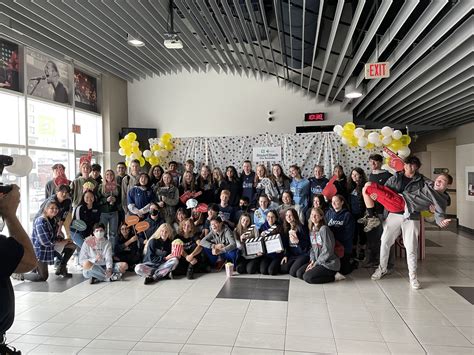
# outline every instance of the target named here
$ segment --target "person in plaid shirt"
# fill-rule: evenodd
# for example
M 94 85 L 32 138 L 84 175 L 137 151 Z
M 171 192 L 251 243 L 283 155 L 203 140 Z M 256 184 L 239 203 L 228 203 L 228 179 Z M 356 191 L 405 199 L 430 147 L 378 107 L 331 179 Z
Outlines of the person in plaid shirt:
M 38 261 L 36 269 L 31 272 L 24 275 L 24 279 L 32 281 L 45 281 L 49 278 L 48 265 L 54 263 L 55 252 L 61 254 L 61 262 L 56 271 L 56 275 L 66 277 L 73 276 L 67 272 L 67 263 L 74 252 L 75 246 L 70 240 L 66 240 L 58 236 L 55 218 L 59 210 L 57 203 L 51 200 L 45 207 L 42 215 L 35 219 L 31 239 Z

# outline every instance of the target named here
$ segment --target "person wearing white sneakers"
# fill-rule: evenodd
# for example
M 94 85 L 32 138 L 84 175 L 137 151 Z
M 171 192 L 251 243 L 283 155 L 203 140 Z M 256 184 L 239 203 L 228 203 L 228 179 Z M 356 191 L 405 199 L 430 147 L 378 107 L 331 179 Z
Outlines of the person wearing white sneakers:
M 390 248 L 395 242 L 401 231 L 406 252 L 406 255 L 410 281 L 410 284 L 413 289 L 419 289 L 421 286 L 417 278 L 417 258 L 418 254 L 419 218 L 419 212 L 412 212 L 409 217 L 405 219 L 403 211 L 400 213 L 389 213 L 384 223 L 380 249 L 380 264 L 371 277 L 372 280 L 379 280 L 387 274 L 387 266 Z M 405 191 L 409 193 L 422 189 L 425 185 L 425 177 L 418 172 L 421 165 L 420 159 L 412 155 L 405 160 L 404 169 L 388 179 L 385 185 L 396 192 L 401 193 Z

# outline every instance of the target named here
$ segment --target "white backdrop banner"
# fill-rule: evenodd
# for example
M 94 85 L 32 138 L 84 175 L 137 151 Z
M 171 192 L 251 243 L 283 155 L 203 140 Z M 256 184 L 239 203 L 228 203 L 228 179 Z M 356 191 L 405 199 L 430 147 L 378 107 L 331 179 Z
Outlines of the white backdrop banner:
M 375 153 L 382 154 L 381 149 L 368 150 L 360 148 L 351 148 L 342 144 L 338 135 L 333 132 L 320 132 L 316 133 L 280 134 L 265 134 L 253 136 L 198 137 L 178 138 L 173 139 L 175 148 L 171 153 L 169 158 L 181 162 L 190 159 L 195 160 L 197 170 L 203 165 L 208 165 L 212 168 L 217 167 L 224 169 L 232 164 L 240 172 L 244 160 L 252 160 L 255 165 L 261 161 L 253 161 L 253 147 L 281 147 L 281 160 L 276 162 L 281 164 L 287 174 L 290 165 L 295 164 L 301 167 L 303 176 L 308 177 L 312 176 L 313 167 L 318 164 L 323 165 L 327 176 L 331 175 L 333 167 L 338 164 L 343 166 L 346 174 L 349 174 L 352 168 L 359 167 L 370 173 L 368 165 L 369 156 Z M 266 163 L 268 168 L 272 167 L 270 163 Z

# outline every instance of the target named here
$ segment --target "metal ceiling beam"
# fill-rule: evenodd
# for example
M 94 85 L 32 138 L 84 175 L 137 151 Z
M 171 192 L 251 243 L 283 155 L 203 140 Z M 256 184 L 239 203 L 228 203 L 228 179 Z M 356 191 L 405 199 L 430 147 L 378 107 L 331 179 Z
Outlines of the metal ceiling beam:
M 242 11 L 240 7 L 239 0 L 233 0 L 233 3 L 236 10 L 239 18 L 241 22 L 243 31 L 244 32 L 245 40 L 249 45 L 253 55 L 255 62 L 255 63 L 260 74 L 260 78 L 263 79 L 263 73 L 260 66 L 258 57 L 255 50 L 255 47 L 252 42 L 250 33 L 249 32 L 247 26 L 245 22 L 245 18 Z
M 391 65 L 393 67 L 403 55 L 411 46 L 414 42 L 441 10 L 449 0 L 432 0 L 428 5 L 428 6 L 420 17 L 404 37 L 398 44 L 387 60 Z M 351 102 L 352 109 L 356 107 L 364 100 L 364 96 L 356 100 L 344 99 L 342 106 L 344 108 Z M 371 79 L 366 86 L 366 96 L 371 92 L 380 81 L 382 79 Z
M 369 120 L 361 119 L 355 119 L 354 122 L 358 125 L 362 125 L 370 128 L 367 129 L 378 129 L 382 128 L 387 125 L 386 124 Z M 439 130 L 440 128 L 439 126 L 431 125 L 420 125 L 416 124 L 418 125 L 409 125 L 410 131 L 422 131 Z M 407 125 L 403 124 L 394 123 L 391 127 L 397 129 L 405 129 Z
M 232 13 L 232 11 L 227 1 L 221 3 L 231 26 L 234 34 L 241 48 L 248 63 L 247 68 L 249 68 L 255 79 L 257 79 L 257 71 L 251 59 L 243 38 L 240 34 L 240 32 L 237 21 Z
M 372 101 L 373 101 L 393 83 L 416 63 L 419 58 L 432 48 L 435 43 L 459 22 L 469 11 L 470 6 L 468 1 L 458 2 L 451 10 L 417 45 L 408 55 L 404 57 L 391 73 L 390 77 L 385 79 L 377 86 L 377 90 L 370 96 L 366 96 L 360 108 L 358 108 L 358 113 L 364 111 Z M 389 62 L 393 63 L 397 62 L 397 58 L 393 56 L 399 52 L 396 50 L 388 59 Z M 369 92 L 378 83 L 370 82 L 367 88 Z M 420 32 L 416 32 L 416 36 L 419 36 Z M 430 17 L 430 21 L 434 20 Z M 358 102 L 354 104 L 357 106 Z M 406 40 L 404 39 L 402 43 Z
M 467 30 L 474 25 L 474 16 L 471 20 L 467 21 L 454 32 L 450 37 L 407 72 L 405 76 L 392 85 L 384 94 L 378 97 L 377 102 L 369 108 L 365 114 L 367 116 L 381 117 L 386 111 L 402 100 L 399 98 L 405 98 L 431 80 L 435 79 L 437 74 L 440 74 L 457 62 L 452 60 L 456 57 L 459 61 L 468 53 L 472 51 L 472 44 L 468 40 L 473 34 Z M 415 78 L 419 78 L 419 80 L 414 81 Z
M 324 0 L 320 0 L 320 4 L 318 14 L 318 20 L 315 37 L 313 48 L 313 52 L 310 73 L 307 88 L 307 93 L 309 93 L 311 86 L 312 77 L 314 68 L 317 50 L 317 45 L 319 37 L 319 33 L 321 26 L 322 14 L 324 6 Z
M 174 3 L 183 14 L 188 14 L 188 16 L 185 16 L 188 21 L 192 27 L 199 37 L 199 40 L 202 41 L 207 48 L 209 52 L 214 58 L 216 62 L 223 71 L 227 74 L 228 67 L 224 64 L 222 59 L 217 55 L 216 51 L 211 43 L 210 43 L 205 34 L 201 29 L 199 25 L 187 8 L 186 4 L 182 0 L 178 0 Z
M 365 0 L 358 1 L 356 10 L 355 10 L 351 24 L 346 35 L 346 37 L 339 56 L 329 85 L 326 94 L 325 98 L 325 102 L 327 102 L 338 74 L 339 70 L 344 59 L 349 46 L 351 44 L 353 36 L 355 30 L 365 4 Z
M 449 124 L 447 127 L 451 128 L 456 127 L 461 127 L 466 124 L 474 122 L 474 116 L 472 112 L 468 115 L 466 115 L 462 117 L 460 117 L 455 121 Z
M 306 5 L 306 0 L 303 0 L 302 20 L 302 44 L 301 49 L 302 55 L 301 53 L 301 58 L 300 79 L 300 88 L 304 87 L 303 86 L 303 78 L 305 57 L 304 56 L 304 50 L 305 44 L 304 46 L 305 40 L 305 25 Z
M 422 102 L 421 99 L 418 105 L 416 101 L 408 108 L 402 111 L 397 111 L 396 115 L 393 113 L 389 116 L 394 117 L 386 121 L 388 123 L 392 122 L 396 120 L 398 122 L 407 120 L 411 117 L 417 116 L 418 115 L 437 104 L 446 100 L 450 100 L 451 98 L 455 97 L 473 86 L 472 79 L 470 83 L 470 81 L 463 78 L 464 72 L 459 75 L 455 77 L 460 79 L 456 81 L 464 80 L 461 84 L 453 86 L 451 85 L 447 88 L 439 87 L 435 90 L 431 91 L 430 94 L 437 91 L 437 95 L 429 95 L 430 97 L 435 96 L 431 100 L 427 100 L 424 96 Z M 420 90 L 417 94 L 421 93 Z M 397 107 L 398 110 L 398 104 Z
M 174 20 L 175 29 L 179 31 L 188 41 L 183 45 L 190 45 L 191 47 L 196 49 L 195 53 L 199 56 L 204 63 L 205 59 L 213 69 L 219 74 L 221 68 L 217 63 L 215 58 L 212 54 L 212 50 L 207 50 L 196 36 L 188 27 L 180 17 L 176 16 Z M 167 24 L 167 19 L 165 16 L 169 11 L 162 1 L 146 0 L 139 0 L 143 7 L 145 7 L 149 12 L 158 16 Z
M 270 47 L 270 51 L 274 69 L 275 75 L 277 79 L 277 84 L 280 85 L 279 75 L 279 71 L 278 71 L 275 59 L 274 52 L 272 44 L 272 41 L 269 34 L 268 25 L 266 17 L 266 13 L 264 9 L 264 7 L 263 0 L 259 0 L 259 6 L 261 15 L 263 20 L 266 37 Z
M 446 125 L 450 125 L 454 123 L 452 122 L 456 122 L 465 117 L 471 117 L 472 120 L 474 120 L 474 109 L 471 109 L 467 111 L 463 111 L 463 112 L 459 114 L 454 116 L 450 116 L 449 119 L 443 120 L 440 124 L 441 127 L 445 127 Z
M 339 86 L 333 99 L 332 102 L 334 102 L 338 95 L 344 87 L 349 79 L 353 74 L 356 67 L 359 63 L 362 56 L 365 52 L 368 46 L 372 40 L 385 17 L 392 3 L 392 0 L 383 0 L 381 5 L 374 18 L 362 42 L 352 60 L 351 59 L 350 65 L 346 68 L 343 79 L 340 81 Z
M 206 35 L 207 39 L 216 49 L 230 70 L 234 73 L 239 66 L 235 61 L 232 54 L 227 46 L 223 37 L 211 18 L 212 16 L 209 11 L 206 12 L 207 8 L 207 4 L 201 2 L 199 10 L 193 1 L 187 1 L 189 9 L 189 15 L 194 17 L 197 22 Z M 209 12 L 209 18 L 205 15 Z M 211 26 L 210 28 L 208 24 Z
M 465 112 L 470 109 L 474 107 L 474 100 L 470 100 L 472 101 L 462 105 L 455 105 L 451 107 L 447 108 L 444 109 L 435 113 L 435 115 L 429 115 L 429 117 L 425 117 L 424 119 L 416 120 L 417 124 L 428 122 L 435 120 L 439 117 L 443 117 L 443 118 L 450 115 L 453 116 L 457 114 Z
M 240 51 L 235 42 L 234 37 L 232 33 L 229 29 L 225 19 L 222 13 L 217 4 L 217 0 L 208 1 L 211 6 L 219 26 L 224 32 L 224 34 L 231 46 L 240 63 L 240 66 L 245 73 L 248 78 L 249 76 L 249 71 L 248 67 L 245 62 Z M 230 19 L 227 19 L 229 22 L 230 24 Z
M 135 1 L 131 4 L 125 0 L 114 0 L 116 4 L 120 7 L 124 14 L 126 14 L 131 18 L 141 24 L 142 29 L 146 31 L 155 41 L 156 45 L 153 48 L 161 53 L 168 55 L 182 65 L 183 68 L 190 72 L 193 70 L 199 73 L 199 67 L 192 56 L 189 55 L 189 48 L 184 47 L 182 50 L 168 50 L 164 45 L 165 38 L 164 33 L 168 31 L 166 29 L 159 32 L 159 27 L 156 26 L 156 21 L 147 11 L 143 11 L 140 5 Z
M 339 26 L 339 22 L 341 17 L 345 2 L 344 0 L 338 0 L 337 6 L 335 12 L 328 41 L 326 47 L 325 54 L 321 71 L 320 77 L 316 91 L 316 98 L 318 98 L 319 93 L 328 61 L 331 53 L 331 51 L 336 34 L 337 30 Z
M 284 41 L 282 39 L 282 31 L 280 31 L 280 19 L 278 15 L 280 7 L 278 6 L 277 5 L 277 0 L 273 0 L 273 6 L 275 15 L 275 19 L 277 30 L 277 35 L 279 40 L 280 50 L 280 55 L 281 61 L 283 68 L 283 74 L 285 79 L 284 84 L 286 88 L 287 83 L 289 80 L 289 75 L 287 59 L 286 53 L 286 49 L 284 45 Z M 320 0 L 323 1 L 325 0 Z
M 264 49 L 261 42 L 259 33 L 256 22 L 255 15 L 253 11 L 252 6 L 250 2 L 250 0 L 246 0 L 245 5 L 249 14 L 253 30 L 262 55 L 262 59 L 263 59 L 266 72 L 270 75 L 271 73 L 269 69 Z

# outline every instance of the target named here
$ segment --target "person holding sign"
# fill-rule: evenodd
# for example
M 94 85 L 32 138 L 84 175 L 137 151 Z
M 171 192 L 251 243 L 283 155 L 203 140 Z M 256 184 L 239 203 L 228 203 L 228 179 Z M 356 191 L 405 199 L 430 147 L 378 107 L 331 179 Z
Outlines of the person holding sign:
M 289 209 L 285 214 L 285 219 L 283 223 L 284 234 L 282 239 L 285 250 L 285 255 L 281 262 L 281 273 L 285 274 L 287 273 L 296 278 L 296 273 L 301 266 L 308 263 L 309 259 L 309 253 L 310 245 L 308 236 L 308 232 L 305 226 L 301 224 L 298 214 L 295 209 Z
M 260 236 L 268 238 L 273 237 L 272 243 L 279 243 L 280 249 L 276 248 L 276 250 L 269 251 L 269 249 L 266 242 L 266 249 L 267 253 L 263 256 L 260 265 L 260 270 L 261 274 L 268 275 L 277 275 L 280 271 L 280 264 L 283 257 L 283 253 L 284 249 L 281 240 L 281 236 L 283 231 L 279 223 L 278 214 L 275 210 L 270 210 L 267 214 L 266 221 L 260 229 Z
M 234 231 L 234 238 L 240 251 L 241 256 L 238 260 L 236 271 L 240 274 L 254 274 L 258 272 L 260 267 L 260 263 L 262 259 L 263 251 L 263 246 L 261 238 L 259 236 L 258 230 L 255 225 L 251 225 L 251 217 L 249 213 L 243 212 Z M 252 254 L 250 249 L 251 241 L 255 239 L 259 239 L 254 242 L 260 250 Z

